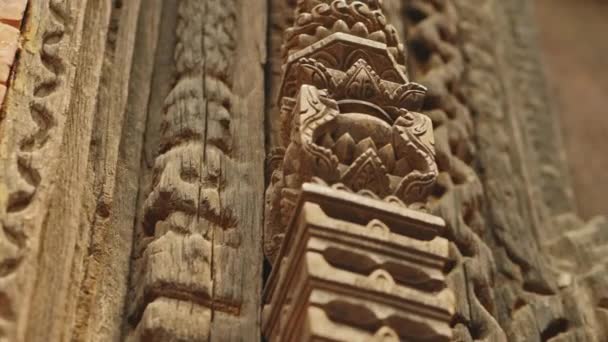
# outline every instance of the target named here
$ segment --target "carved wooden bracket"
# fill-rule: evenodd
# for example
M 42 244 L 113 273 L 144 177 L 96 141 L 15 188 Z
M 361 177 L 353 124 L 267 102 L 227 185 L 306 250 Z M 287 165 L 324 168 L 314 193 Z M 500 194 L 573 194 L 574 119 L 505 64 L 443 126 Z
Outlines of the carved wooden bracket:
M 442 236 L 445 223 L 441 218 L 422 212 L 427 198 L 438 176 L 432 122 L 427 116 L 416 112 L 421 109 L 426 90 L 423 86 L 408 81 L 405 71 L 403 48 L 392 26 L 388 25 L 377 1 L 304 1 L 297 3 L 295 26 L 285 32 L 283 79 L 279 94 L 282 149 L 282 161 L 273 163 L 274 169 L 266 196 L 266 218 L 264 251 L 275 265 L 265 291 L 263 332 L 270 341 L 298 340 L 397 341 L 404 339 L 447 341 L 451 339 L 450 321 L 454 311 L 454 299 L 451 290 L 447 288 L 443 272 L 448 256 L 448 241 Z
M 283 160 L 273 174 L 267 196 L 267 214 L 268 220 L 265 245 L 266 255 L 272 260 L 280 244 L 282 232 L 292 214 L 294 202 L 303 183 L 317 177 L 330 184 L 341 183 L 355 191 L 370 191 L 381 197 L 393 196 L 407 205 L 421 207 L 438 174 L 435 158 L 432 123 L 428 117 L 415 111 L 421 108 L 426 90 L 423 86 L 408 81 L 403 66 L 398 63 L 403 54 L 401 44 L 375 2 L 346 1 L 318 2 L 313 6 L 305 1 L 300 3 L 295 29 L 287 30 L 285 47 L 288 51 L 279 98 L 282 123 Z M 291 43 L 295 34 L 299 41 L 307 41 L 308 45 Z M 317 39 L 308 38 L 313 26 Z

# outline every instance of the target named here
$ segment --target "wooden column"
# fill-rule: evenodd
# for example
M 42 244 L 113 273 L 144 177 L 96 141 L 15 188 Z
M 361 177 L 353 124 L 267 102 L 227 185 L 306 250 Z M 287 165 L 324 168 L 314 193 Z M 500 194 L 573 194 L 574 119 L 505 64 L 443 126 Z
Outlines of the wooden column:
M 158 131 L 158 154 L 155 158 L 151 188 L 144 196 L 142 217 L 137 223 L 130 300 L 127 304 L 128 326 L 127 339 L 147 341 L 186 340 L 237 341 L 255 339 L 259 336 L 259 316 L 262 263 L 261 255 L 264 147 L 263 120 L 263 70 L 265 39 L 263 15 L 252 17 L 249 13 L 265 13 L 264 1 L 235 1 L 183 0 L 176 3 L 177 15 L 174 51 L 175 79 L 162 104 L 162 117 Z
M 267 192 L 265 247 L 266 256 L 274 265 L 265 290 L 263 332 L 269 341 L 333 340 L 356 341 L 385 340 L 419 340 L 450 341 L 452 336 L 451 324 L 454 300 L 443 273 L 448 261 L 448 246 L 442 218 L 426 213 L 426 203 L 438 175 L 434 149 L 433 127 L 430 118 L 419 113 L 426 89 L 408 80 L 403 64 L 405 55 L 396 30 L 387 21 L 378 1 L 301 1 L 297 4 L 294 25 L 286 30 L 282 51 L 283 73 L 275 116 L 281 118 L 280 129 L 283 157 L 272 174 Z

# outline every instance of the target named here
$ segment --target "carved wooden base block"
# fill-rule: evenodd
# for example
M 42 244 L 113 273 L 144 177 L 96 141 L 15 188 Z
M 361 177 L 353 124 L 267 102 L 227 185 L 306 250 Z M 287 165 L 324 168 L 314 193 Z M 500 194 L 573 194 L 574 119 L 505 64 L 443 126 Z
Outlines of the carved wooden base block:
M 269 341 L 308 341 L 313 340 L 344 341 L 368 341 L 372 340 L 393 341 L 405 340 L 428 341 L 449 341 L 451 337 L 450 322 L 453 314 L 454 300 L 451 290 L 446 287 L 443 271 L 448 256 L 448 241 L 439 236 L 444 223 L 440 218 L 408 209 L 401 205 L 316 184 L 305 183 L 274 268 L 265 290 L 265 301 L 263 331 Z

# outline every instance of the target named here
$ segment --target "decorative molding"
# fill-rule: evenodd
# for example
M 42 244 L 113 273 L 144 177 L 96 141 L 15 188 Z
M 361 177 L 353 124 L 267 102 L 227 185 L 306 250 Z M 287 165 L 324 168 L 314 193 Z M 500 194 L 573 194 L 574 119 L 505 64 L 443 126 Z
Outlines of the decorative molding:
M 100 10 L 91 21 L 88 1 L 45 0 L 29 2 L 22 30 L 21 49 L 10 80 L 10 89 L 2 107 L 0 153 L 4 166 L 0 172 L 0 248 L 0 296 L 4 306 L 0 313 L 0 337 L 13 341 L 29 340 L 43 332 L 48 339 L 55 339 L 64 332 L 55 319 L 68 311 L 65 291 L 69 284 L 71 259 L 78 230 L 78 211 L 68 205 L 63 206 L 68 200 L 72 206 L 79 207 L 83 174 L 87 171 L 80 163 L 82 158 L 86 161 L 90 135 L 90 120 L 93 115 L 104 46 L 96 44 L 104 39 L 107 26 L 105 11 Z M 96 35 L 94 40 L 84 37 L 93 31 Z
M 444 222 L 440 218 L 377 199 L 320 184 L 304 183 L 289 230 L 265 289 L 262 329 L 269 341 L 329 339 L 343 341 L 366 341 L 389 332 L 393 338 L 389 341 L 416 340 L 451 341 L 451 323 L 454 303 L 453 293 L 446 285 L 443 269 L 448 261 L 448 240 L 437 235 L 443 234 Z
M 422 86 L 409 82 L 384 44 L 338 32 L 290 55 L 286 66 L 281 93 L 281 111 L 284 154 L 280 169 L 273 174 L 271 187 L 267 193 L 269 203 L 266 247 L 267 255 L 272 259 L 272 251 L 278 249 L 281 226 L 285 225 L 293 203 L 302 184 L 317 177 L 328 183 L 343 183 L 354 190 L 371 190 L 382 197 L 392 195 L 409 205 L 420 206 L 426 199 L 438 174 L 434 154 L 434 140 L 430 118 L 405 108 L 421 108 L 425 90 Z
M 132 275 L 132 300 L 129 304 L 128 313 L 135 329 L 129 334 L 138 340 L 161 337 L 176 339 L 186 335 L 193 340 L 208 340 L 210 335 L 211 318 L 213 310 L 221 310 L 238 316 L 242 299 L 229 296 L 221 298 L 221 289 L 214 286 L 217 270 L 213 266 L 213 254 L 231 256 L 239 246 L 236 222 L 231 209 L 222 205 L 220 192 L 226 176 L 222 170 L 230 161 L 232 139 L 230 129 L 234 101 L 229 74 L 233 65 L 236 42 L 234 22 L 235 1 L 216 7 L 208 1 L 181 0 L 178 4 L 177 42 L 175 56 L 177 76 L 176 84 L 166 98 L 160 137 L 159 154 L 155 162 L 152 189 L 145 202 L 142 236 L 135 243 L 135 251 L 138 255 Z M 218 30 L 225 36 L 225 40 L 218 40 L 207 30 Z M 189 324 L 199 323 L 197 331 L 188 336 Z M 187 319 L 187 324 L 174 320 L 173 315 Z M 219 234 L 228 243 L 216 244 Z M 205 20 L 213 17 L 211 11 L 218 15 L 211 24 Z M 169 305 L 173 305 L 173 310 L 162 310 Z

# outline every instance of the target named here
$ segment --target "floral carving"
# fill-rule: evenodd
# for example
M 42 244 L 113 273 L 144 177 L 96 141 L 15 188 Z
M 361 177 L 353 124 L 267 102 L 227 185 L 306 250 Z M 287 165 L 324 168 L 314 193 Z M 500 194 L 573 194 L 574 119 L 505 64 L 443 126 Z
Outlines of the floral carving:
M 432 123 L 428 117 L 415 111 L 420 109 L 426 90 L 423 86 L 408 81 L 402 67 L 388 50 L 391 44 L 387 41 L 378 42 L 367 36 L 348 34 L 338 30 L 326 34 L 319 40 L 311 41 L 291 51 L 285 67 L 279 103 L 282 123 L 282 143 L 285 150 L 282 162 L 273 163 L 274 169 L 267 195 L 267 217 L 265 249 L 267 255 L 272 261 L 282 239 L 283 232 L 293 213 L 303 183 L 316 179 L 330 185 L 337 184 L 369 197 L 384 198 L 390 197 L 391 201 L 418 209 L 423 208 L 423 204 L 438 175 L 435 159 Z M 353 28 L 363 26 L 368 31 L 382 30 L 386 24 L 374 2 L 342 1 L 305 1 L 300 4 L 298 17 L 294 28 L 287 32 L 287 42 L 296 33 L 303 37 L 311 30 L 320 31 L 331 22 L 336 26 L 349 24 Z

